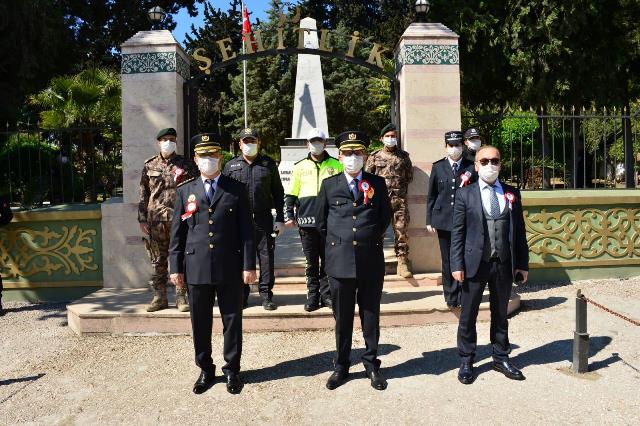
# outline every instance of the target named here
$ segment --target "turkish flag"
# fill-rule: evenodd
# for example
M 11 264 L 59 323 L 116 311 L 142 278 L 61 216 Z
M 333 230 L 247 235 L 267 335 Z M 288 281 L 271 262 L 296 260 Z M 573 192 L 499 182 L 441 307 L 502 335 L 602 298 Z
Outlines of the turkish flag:
M 243 35 L 242 39 L 244 43 L 245 39 L 245 38 L 247 34 L 251 34 L 250 35 L 251 44 L 254 52 L 256 49 L 256 45 L 255 40 L 253 36 L 247 8 L 246 9 L 246 5 L 243 11 L 243 22 L 242 35 Z

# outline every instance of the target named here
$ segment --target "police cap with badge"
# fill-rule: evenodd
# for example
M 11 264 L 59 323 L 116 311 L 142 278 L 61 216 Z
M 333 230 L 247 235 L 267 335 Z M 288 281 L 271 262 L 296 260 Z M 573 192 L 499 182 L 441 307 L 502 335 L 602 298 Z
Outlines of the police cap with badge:
M 454 146 L 461 145 L 463 142 L 463 133 L 460 131 L 448 131 L 450 132 L 446 132 L 444 136 L 445 144 L 450 146 Z
M 464 134 L 464 139 L 480 138 L 481 136 L 479 132 L 476 128 L 472 127 L 473 128 L 469 128 Z
M 203 133 L 193 136 L 191 139 L 191 146 L 195 145 L 194 150 L 195 155 L 200 157 L 218 153 L 222 150 L 220 142 L 220 136 L 214 133 Z
M 370 140 L 364 132 L 355 130 L 350 130 L 352 131 L 347 131 L 340 134 L 336 137 L 335 142 L 336 147 L 341 151 L 346 150 L 366 150 L 370 143 Z
M 260 139 L 259 138 L 258 131 L 254 128 L 243 128 L 239 135 L 239 139 L 242 140 L 246 138 Z

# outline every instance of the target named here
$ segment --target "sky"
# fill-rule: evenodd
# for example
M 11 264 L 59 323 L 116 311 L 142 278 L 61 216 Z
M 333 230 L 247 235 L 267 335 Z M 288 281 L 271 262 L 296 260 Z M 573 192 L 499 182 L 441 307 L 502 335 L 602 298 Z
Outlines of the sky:
M 196 17 L 190 17 L 185 7 L 181 9 L 178 14 L 173 17 L 178 24 L 173 32 L 174 37 L 184 46 L 185 33 L 190 33 L 190 29 L 192 24 L 197 28 L 203 26 L 204 14 L 203 12 L 204 4 L 197 4 L 198 14 Z M 245 0 L 245 4 L 250 14 L 250 19 L 253 24 L 258 17 L 262 20 L 266 19 L 266 11 L 270 5 L 270 0 Z M 229 0 L 206 0 L 215 7 L 226 11 L 229 6 Z M 240 32 L 242 22 L 238 22 L 238 27 Z

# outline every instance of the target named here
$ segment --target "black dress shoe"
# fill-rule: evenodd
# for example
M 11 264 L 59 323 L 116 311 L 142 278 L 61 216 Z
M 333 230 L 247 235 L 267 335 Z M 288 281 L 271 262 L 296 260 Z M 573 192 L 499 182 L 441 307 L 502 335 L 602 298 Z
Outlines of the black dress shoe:
M 372 387 L 377 390 L 386 390 L 388 383 L 384 376 L 380 370 L 366 371 L 367 377 L 370 377 Z
M 226 387 L 228 392 L 232 394 L 239 394 L 243 387 L 243 383 L 240 378 L 239 374 L 235 373 L 227 373 L 226 376 L 226 382 L 227 380 Z
M 333 309 L 331 298 L 327 297 L 323 297 L 321 301 L 321 306 L 326 307 L 330 308 L 328 309 Z
M 214 368 L 211 372 L 207 372 L 203 370 L 201 372 L 193 387 L 193 392 L 196 394 L 202 394 L 207 390 L 214 384 L 215 380 L 215 365 Z
M 304 306 L 304 310 L 307 312 L 312 312 L 318 310 L 321 306 L 318 300 L 316 299 L 309 299 L 305 305 Z
M 342 385 L 346 380 L 348 376 L 348 373 L 334 371 L 331 375 L 327 381 L 326 385 L 327 389 L 332 390 L 333 390 Z
M 277 305 L 269 298 L 265 298 L 263 301 L 262 305 L 265 310 L 272 311 L 277 309 Z
M 492 364 L 492 368 L 496 371 L 500 372 L 510 379 L 515 380 L 525 380 L 525 377 L 520 370 L 515 367 L 509 360 L 501 361 L 496 361 L 494 360 Z
M 463 362 L 460 367 L 458 374 L 458 379 L 461 383 L 466 384 L 471 384 L 474 380 L 474 374 L 473 367 L 472 363 L 467 362 Z

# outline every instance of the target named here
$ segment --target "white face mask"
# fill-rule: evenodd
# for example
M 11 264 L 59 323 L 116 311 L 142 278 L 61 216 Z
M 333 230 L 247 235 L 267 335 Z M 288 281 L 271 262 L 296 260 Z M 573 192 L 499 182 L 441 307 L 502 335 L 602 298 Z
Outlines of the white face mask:
M 257 155 L 258 151 L 258 147 L 257 143 L 243 143 L 242 147 L 242 151 L 245 156 L 250 157 Z
M 495 182 L 498 177 L 500 169 L 498 165 L 487 164 L 486 166 L 480 166 L 478 172 L 481 179 L 487 183 L 491 183 Z
M 364 156 L 355 155 L 348 156 L 342 156 L 342 163 L 346 172 L 350 174 L 354 174 L 359 173 L 363 166 L 364 162 Z
M 310 142 L 309 145 L 309 150 L 311 154 L 317 156 L 321 155 L 324 151 L 325 147 L 323 142 Z
M 481 140 L 479 139 L 469 139 L 468 142 L 468 148 L 471 150 L 476 151 L 480 148 L 481 144 Z
M 176 142 L 175 142 L 168 140 L 164 140 L 160 141 L 160 150 L 162 154 L 169 155 L 175 152 L 176 150 Z
M 397 144 L 397 138 L 391 137 L 384 137 L 383 140 L 383 144 L 387 147 L 395 147 Z
M 220 162 L 218 158 L 208 157 L 198 157 L 198 167 L 202 174 L 210 176 L 218 172 L 219 170 L 219 164 Z
M 463 150 L 462 146 L 447 146 L 446 151 L 447 149 L 447 154 L 451 159 L 456 160 L 457 160 L 462 156 Z

